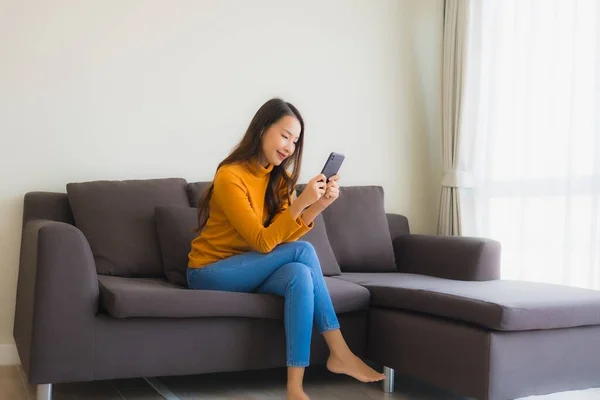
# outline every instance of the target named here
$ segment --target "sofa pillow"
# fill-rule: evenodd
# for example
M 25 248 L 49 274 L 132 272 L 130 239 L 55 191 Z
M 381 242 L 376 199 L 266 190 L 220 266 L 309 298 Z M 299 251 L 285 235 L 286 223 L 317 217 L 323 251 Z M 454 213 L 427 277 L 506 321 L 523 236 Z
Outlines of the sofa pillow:
M 330 243 L 337 260 L 343 272 L 391 272 L 396 271 L 396 267 L 391 237 L 386 214 L 384 208 L 384 192 L 381 186 L 352 186 L 340 188 L 340 197 L 322 213 Z
M 68 183 L 67 193 L 76 225 L 85 235 L 91 247 L 99 274 L 122 276 L 163 276 L 163 267 L 154 217 L 156 206 L 167 205 L 185 206 L 189 204 L 186 189 L 186 180 L 177 178 L 163 179 L 115 181 L 99 181 L 79 183 Z
M 190 205 L 192 207 L 198 207 L 198 203 L 201 197 L 208 188 L 212 182 L 207 182 L 203 181 L 199 182 L 188 183 L 187 187 L 187 191 L 189 199 Z
M 331 247 L 327 234 L 324 221 L 322 215 L 318 215 L 315 219 L 313 228 L 298 240 L 310 242 L 314 246 L 321 265 L 322 271 L 324 276 L 328 276 L 341 275 L 341 270 Z
M 197 208 L 189 207 L 162 207 L 156 207 L 156 226 L 159 238 L 165 276 L 170 282 L 178 285 L 187 287 L 187 275 L 188 255 L 191 249 L 191 242 L 198 234 L 195 230 L 197 227 Z

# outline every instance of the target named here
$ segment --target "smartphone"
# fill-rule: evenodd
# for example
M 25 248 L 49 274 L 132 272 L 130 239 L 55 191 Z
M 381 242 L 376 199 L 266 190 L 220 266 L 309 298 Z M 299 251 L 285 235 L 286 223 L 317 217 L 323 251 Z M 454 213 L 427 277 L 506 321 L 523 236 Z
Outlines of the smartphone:
M 341 166 L 345 158 L 344 154 L 332 152 L 329 156 L 320 174 L 326 175 L 327 180 L 338 173 Z

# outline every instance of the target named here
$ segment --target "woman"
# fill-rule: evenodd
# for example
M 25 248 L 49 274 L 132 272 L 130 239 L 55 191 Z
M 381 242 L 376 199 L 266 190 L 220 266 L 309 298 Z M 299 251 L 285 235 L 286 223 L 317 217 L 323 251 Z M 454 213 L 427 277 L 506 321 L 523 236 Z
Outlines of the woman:
M 310 346 L 313 318 L 330 349 L 327 368 L 334 373 L 344 373 L 364 382 L 380 381 L 385 377 L 369 367 L 350 351 L 344 339 L 323 277 L 319 261 L 311 244 L 297 240 L 312 228 L 314 218 L 335 201 L 339 194 L 338 175 L 332 177 L 327 184 L 323 174 L 311 179 L 302 193 L 292 202 L 292 194 L 300 173 L 304 134 L 304 124 L 301 115 L 293 105 L 278 99 L 271 99 L 261 107 L 252 120 L 241 142 L 226 159 L 219 164 L 213 183 L 200 200 L 198 210 L 200 235 L 192 241 L 187 273 L 188 283 L 191 289 L 217 290 L 276 294 L 284 297 L 284 321 L 287 347 L 286 351 L 288 368 L 287 399 L 308 399 L 302 387 L 305 366 L 309 365 Z

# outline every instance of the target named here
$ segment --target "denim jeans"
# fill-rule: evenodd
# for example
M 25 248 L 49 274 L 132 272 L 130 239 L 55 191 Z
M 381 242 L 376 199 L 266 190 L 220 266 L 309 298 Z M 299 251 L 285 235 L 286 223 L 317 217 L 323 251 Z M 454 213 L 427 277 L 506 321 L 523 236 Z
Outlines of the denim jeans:
M 190 289 L 262 293 L 274 294 L 284 297 L 284 323 L 286 338 L 287 366 L 309 366 L 309 361 L 313 319 L 320 333 L 340 328 L 314 247 L 308 242 L 299 241 L 279 245 L 269 253 L 265 254 L 254 252 L 239 254 L 200 268 L 187 268 L 188 285 Z

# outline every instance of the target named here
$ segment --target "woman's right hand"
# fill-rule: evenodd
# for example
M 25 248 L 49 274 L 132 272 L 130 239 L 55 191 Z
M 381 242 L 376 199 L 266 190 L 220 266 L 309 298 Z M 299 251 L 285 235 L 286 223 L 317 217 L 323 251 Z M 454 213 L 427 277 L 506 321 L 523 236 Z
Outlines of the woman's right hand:
M 299 196 L 307 207 L 311 205 L 317 201 L 325 194 L 326 190 L 326 178 L 324 174 L 319 174 L 310 180 L 307 184 L 305 188 Z

